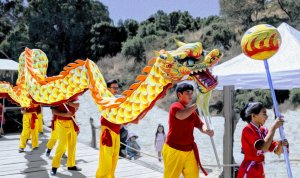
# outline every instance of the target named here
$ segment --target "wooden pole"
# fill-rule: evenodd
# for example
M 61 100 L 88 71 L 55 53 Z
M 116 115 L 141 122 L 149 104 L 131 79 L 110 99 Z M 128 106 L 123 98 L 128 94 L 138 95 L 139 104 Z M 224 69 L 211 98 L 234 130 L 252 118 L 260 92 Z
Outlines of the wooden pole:
M 233 163 L 233 141 L 234 119 L 235 115 L 234 108 L 234 86 L 224 86 L 223 91 L 224 111 L 224 119 L 225 117 L 224 130 L 223 149 L 223 163 L 224 165 Z M 223 171 L 224 178 L 230 178 L 234 177 L 233 168 L 231 167 L 225 167 L 224 166 Z
M 93 122 L 93 118 L 90 118 L 91 131 L 92 135 L 91 146 L 93 148 L 97 148 L 96 145 L 96 130 Z

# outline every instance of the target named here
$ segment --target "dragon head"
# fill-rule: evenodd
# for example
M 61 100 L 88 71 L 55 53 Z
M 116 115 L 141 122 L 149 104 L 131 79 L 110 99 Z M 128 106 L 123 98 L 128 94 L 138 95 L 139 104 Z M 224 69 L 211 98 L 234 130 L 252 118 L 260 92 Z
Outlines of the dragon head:
M 161 63 L 161 68 L 164 72 L 166 76 L 173 81 L 176 82 L 187 79 L 190 80 L 194 80 L 197 85 L 199 92 L 206 93 L 212 90 L 217 86 L 218 82 L 217 78 L 212 75 L 210 71 L 213 65 L 219 62 L 222 56 L 222 55 L 218 49 L 215 49 L 209 52 L 204 52 L 201 42 L 191 43 L 185 43 L 175 40 L 179 47 L 175 50 L 169 51 L 162 50 L 158 52 L 155 52 L 158 59 Z

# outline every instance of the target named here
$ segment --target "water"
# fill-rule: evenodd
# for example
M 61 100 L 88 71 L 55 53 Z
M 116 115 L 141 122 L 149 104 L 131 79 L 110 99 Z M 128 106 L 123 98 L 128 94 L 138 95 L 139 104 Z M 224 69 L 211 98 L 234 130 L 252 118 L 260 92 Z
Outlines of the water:
M 137 140 L 144 152 L 154 155 L 158 155 L 155 151 L 154 144 L 155 135 L 158 124 L 161 123 L 165 128 L 165 134 L 168 130 L 168 112 L 162 110 L 155 106 L 145 117 L 144 119 L 140 121 L 138 125 L 132 124 L 127 126 L 130 132 L 136 133 L 139 137 Z M 290 154 L 291 166 L 294 178 L 300 177 L 300 139 L 297 138 L 300 133 L 299 127 L 300 125 L 300 110 L 296 111 L 289 111 L 283 114 L 288 121 L 284 124 L 286 137 L 290 143 Z M 78 122 L 80 126 L 81 131 L 78 137 L 79 141 L 90 145 L 91 137 L 91 130 L 89 120 L 93 116 L 95 125 L 100 125 L 99 121 L 100 115 L 90 95 L 88 90 L 83 96 L 79 97 L 80 107 L 77 113 L 76 112 Z M 195 140 L 198 145 L 201 162 L 205 165 L 210 164 L 217 165 L 209 137 L 199 132 L 199 130 L 195 129 L 194 134 Z M 283 154 L 280 159 L 274 153 L 266 153 L 266 160 L 265 171 L 268 178 L 282 178 L 287 176 Z M 224 122 L 224 117 L 213 117 L 212 122 L 215 132 L 214 140 L 221 163 L 223 160 L 223 144 Z M 234 146 L 233 151 L 236 162 L 239 163 L 243 160 L 243 156 L 240 152 L 241 148 L 240 138 L 242 130 L 246 123 L 241 121 L 238 122 L 234 136 Z M 222 172 L 215 167 L 207 167 L 210 173 L 208 177 L 215 178 Z M 51 112 L 49 108 L 44 108 L 43 112 L 44 114 L 44 119 L 47 125 L 50 125 L 51 116 Z M 155 159 L 144 156 L 140 159 L 144 159 L 158 166 L 162 167 L 162 164 Z M 274 116 L 271 111 L 268 111 L 269 118 L 266 124 L 267 127 L 271 126 Z M 280 138 L 278 132 L 277 132 L 274 138 L 278 140 Z

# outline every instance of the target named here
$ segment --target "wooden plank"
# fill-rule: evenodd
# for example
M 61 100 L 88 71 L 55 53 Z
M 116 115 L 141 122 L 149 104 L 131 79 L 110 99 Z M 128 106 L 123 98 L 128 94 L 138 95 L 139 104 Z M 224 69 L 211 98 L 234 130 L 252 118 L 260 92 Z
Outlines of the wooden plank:
M 234 109 L 234 86 L 224 86 L 223 90 L 224 112 L 225 123 L 224 124 L 224 135 L 223 144 L 224 142 L 223 151 L 223 164 L 232 164 L 233 162 L 233 125 L 234 119 L 233 121 Z M 233 176 L 233 171 L 232 167 L 223 167 L 224 178 L 232 178 Z
M 66 159 L 61 159 L 61 165 L 56 176 L 50 176 L 49 173 L 51 169 L 52 157 L 48 157 L 45 155 L 47 139 L 49 136 L 49 132 L 41 137 L 40 141 L 39 150 L 30 151 L 30 145 L 26 148 L 27 152 L 23 153 L 18 153 L 19 136 L 18 134 L 6 135 L 0 139 L 0 177 L 10 178 L 8 177 L 16 178 L 20 178 L 37 177 L 42 178 L 57 177 L 62 178 L 77 177 L 95 177 L 96 172 L 98 165 L 99 151 L 98 149 L 94 149 L 86 145 L 81 143 L 77 143 L 76 157 L 76 161 L 77 165 L 83 169 L 81 172 L 76 172 L 68 171 L 66 167 Z M 162 177 L 162 173 L 157 171 L 154 169 L 146 167 L 142 164 L 137 161 L 132 161 L 125 159 L 119 159 L 116 171 L 116 177 L 133 177 L 137 178 L 156 177 Z M 51 152 L 53 156 L 55 152 L 55 147 Z

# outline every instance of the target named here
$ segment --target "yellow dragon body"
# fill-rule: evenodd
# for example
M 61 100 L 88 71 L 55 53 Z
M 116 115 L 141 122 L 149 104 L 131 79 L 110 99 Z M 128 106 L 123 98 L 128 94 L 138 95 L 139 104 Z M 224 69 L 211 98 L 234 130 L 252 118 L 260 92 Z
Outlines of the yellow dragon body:
M 0 96 L 8 98 L 22 107 L 30 107 L 37 104 L 46 105 L 50 106 L 59 104 L 73 99 L 87 90 L 90 90 L 94 101 L 103 117 L 109 121 L 116 124 L 121 124 L 139 121 L 151 109 L 157 100 L 163 96 L 173 83 L 186 79 L 194 80 L 197 84 L 198 88 L 201 93 L 206 93 L 215 88 L 218 82 L 216 78 L 211 75 L 209 69 L 221 59 L 221 53 L 216 48 L 203 57 L 203 51 L 201 42 L 193 43 L 185 43 L 177 41 L 179 46 L 176 50 L 170 51 L 163 50 L 156 52 L 156 57 L 151 59 L 146 67 L 142 70 L 142 74 L 136 77 L 137 83 L 132 84 L 128 90 L 124 91 L 122 97 L 116 99 L 108 90 L 104 78 L 96 64 L 90 60 L 78 60 L 68 65 L 64 69 L 59 75 L 51 77 L 46 77 L 48 63 L 48 59 L 44 52 L 38 49 L 27 49 L 20 55 L 19 62 L 19 73 L 17 83 L 14 87 L 10 84 L 5 82 L 0 82 Z

